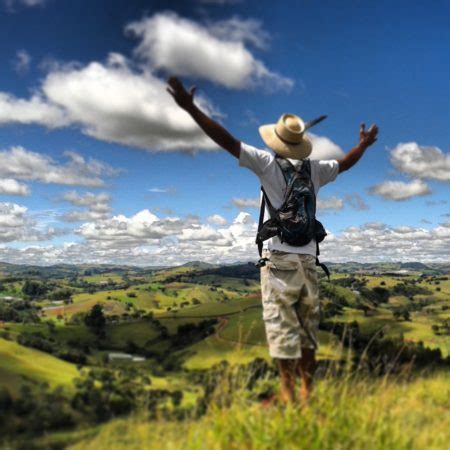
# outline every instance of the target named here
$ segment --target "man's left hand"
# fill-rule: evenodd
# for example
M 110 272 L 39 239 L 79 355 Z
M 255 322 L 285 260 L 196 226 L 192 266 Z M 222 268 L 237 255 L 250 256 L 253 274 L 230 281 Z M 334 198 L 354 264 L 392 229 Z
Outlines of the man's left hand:
M 369 129 L 365 132 L 365 125 L 363 122 L 360 126 L 360 144 L 365 145 L 363 146 L 368 147 L 372 145 L 377 139 L 378 131 L 378 127 L 376 124 L 372 124 Z

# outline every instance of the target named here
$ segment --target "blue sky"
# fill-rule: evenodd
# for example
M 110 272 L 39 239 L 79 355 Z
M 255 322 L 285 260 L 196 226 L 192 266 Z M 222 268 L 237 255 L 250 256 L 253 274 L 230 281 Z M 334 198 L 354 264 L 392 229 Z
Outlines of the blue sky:
M 323 247 L 324 259 L 336 261 L 422 260 L 431 261 L 448 260 L 450 236 L 448 193 L 450 170 L 448 111 L 450 59 L 448 55 L 450 3 L 446 2 L 325 1 L 278 2 L 242 0 L 130 1 L 4 0 L 0 5 L 1 58 L 4 64 L 0 77 L 0 260 L 49 264 L 57 262 L 106 262 L 136 264 L 180 263 L 194 259 L 227 262 L 257 258 L 253 243 L 258 211 L 257 204 L 259 181 L 227 153 L 215 148 L 183 111 L 179 110 L 164 90 L 164 80 L 171 74 L 179 75 L 186 84 L 197 84 L 199 104 L 243 141 L 263 148 L 257 129 L 260 124 L 275 122 L 283 112 L 292 112 L 308 119 L 327 113 L 328 119 L 315 128 L 315 157 L 337 158 L 357 143 L 359 122 L 377 123 L 380 129 L 379 139 L 356 166 L 320 191 L 319 216 L 330 234 Z

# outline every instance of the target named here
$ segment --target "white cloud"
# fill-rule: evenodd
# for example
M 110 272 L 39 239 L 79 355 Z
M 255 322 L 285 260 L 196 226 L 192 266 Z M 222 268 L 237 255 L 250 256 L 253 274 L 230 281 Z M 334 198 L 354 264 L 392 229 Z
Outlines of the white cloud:
M 311 139 L 313 145 L 313 149 L 310 158 L 312 160 L 317 160 L 338 159 L 342 158 L 345 154 L 343 150 L 336 144 L 328 138 L 324 136 L 319 136 L 312 133 L 308 133 L 308 135 Z
M 343 200 L 333 196 L 334 197 L 324 198 L 317 198 L 317 209 L 322 210 L 332 209 L 333 210 L 339 210 L 343 209 L 344 205 L 344 204 Z
M 183 76 L 205 79 L 232 89 L 239 89 L 251 87 L 255 84 L 263 84 L 273 89 L 290 89 L 293 85 L 293 81 L 269 70 L 261 61 L 257 60 L 245 46 L 245 41 L 260 44 L 262 40 L 259 24 L 254 21 L 242 21 L 238 18 L 205 26 L 191 20 L 182 18 L 173 13 L 158 13 L 151 17 L 134 22 L 127 26 L 127 31 L 142 40 L 135 50 L 135 55 L 148 63 L 150 67 Z M 254 31 L 254 37 L 250 39 L 250 33 L 243 30 L 249 27 Z
M 208 31 L 218 38 L 222 40 L 246 43 L 250 44 L 260 49 L 263 49 L 267 48 L 270 38 L 269 34 L 262 28 L 262 24 L 260 21 L 253 19 L 248 19 L 244 20 L 234 16 L 233 18 L 225 20 L 210 23 L 208 27 Z
M 416 178 L 441 181 L 450 181 L 450 154 L 444 152 L 436 147 L 429 147 L 421 146 L 414 142 L 400 143 L 391 151 L 391 161 L 394 167 L 402 173 Z
M 259 208 L 260 206 L 260 199 L 258 198 L 233 198 L 231 201 L 232 205 L 238 208 Z
M 352 260 L 362 262 L 395 261 L 448 262 L 448 256 L 450 252 L 450 229 L 441 225 L 433 229 L 427 229 L 408 226 L 393 227 L 380 223 L 375 224 L 367 224 L 360 227 L 349 227 L 339 235 L 329 234 L 321 245 L 322 260 L 339 262 Z
M 127 27 L 128 33 L 134 33 L 140 40 L 134 53 L 147 63 L 142 64 L 117 53 L 111 53 L 105 62 L 93 61 L 86 65 L 75 63 L 63 65 L 54 62 L 46 65 L 47 76 L 29 98 L 20 98 L 5 92 L 0 92 L 0 125 L 13 123 L 42 125 L 51 129 L 72 126 L 78 126 L 83 133 L 94 138 L 150 151 L 174 151 L 217 150 L 218 148 L 185 111 L 178 107 L 166 90 L 166 81 L 156 75 L 159 69 L 164 67 L 172 72 L 174 64 L 179 64 L 189 72 L 194 71 L 200 77 L 221 81 L 227 86 L 243 88 L 255 82 L 267 84 L 270 88 L 289 88 L 293 82 L 268 70 L 263 63 L 255 59 L 245 45 L 249 43 L 260 48 L 266 45 L 268 37 L 258 21 L 233 18 L 204 25 L 168 13 L 156 15 L 131 24 Z M 218 117 L 222 115 L 200 94 L 196 96 L 196 104 L 208 115 Z
M 0 124 L 16 123 L 25 124 L 37 124 L 45 126 L 49 128 L 55 128 L 65 126 L 70 123 L 61 108 L 48 102 L 41 94 L 35 94 L 29 99 L 20 99 L 4 92 L 0 92 Z
M 179 264 L 192 260 L 200 260 L 215 263 L 227 263 L 258 259 L 257 249 L 254 242 L 257 226 L 253 216 L 241 211 L 229 225 L 212 220 L 202 223 L 194 216 L 182 218 L 177 217 L 159 218 L 147 209 L 130 216 L 118 215 L 106 220 L 98 220 L 81 225 L 77 231 L 82 242 L 67 242 L 59 246 L 53 245 L 16 248 L 0 247 L 0 260 L 25 263 L 50 264 L 60 262 L 83 263 L 111 263 L 145 265 L 156 265 Z M 359 227 L 349 227 L 339 234 L 334 234 L 328 230 L 329 235 L 321 245 L 322 260 L 341 262 L 351 260 L 365 262 L 388 261 L 447 261 L 450 248 L 450 223 L 444 223 L 432 229 L 403 226 L 392 227 L 380 222 L 372 222 Z M 47 239 L 56 234 L 55 230 L 39 230 L 38 226 L 30 221 L 30 215 L 23 206 L 12 204 L 0 204 L 0 241 Z M 76 199 L 76 203 L 87 203 Z
M 94 221 L 105 220 L 110 216 L 111 210 L 110 203 L 111 199 L 108 193 L 102 193 L 96 194 L 89 192 L 84 194 L 80 194 L 75 191 L 70 191 L 63 195 L 62 200 L 66 201 L 75 206 L 87 208 L 81 211 L 74 211 L 66 212 L 61 218 L 62 220 L 67 222 L 88 221 Z
M 176 188 L 172 187 L 164 188 L 154 187 L 147 190 L 152 193 L 171 194 L 175 194 L 176 192 Z
M 157 261 L 169 257 L 168 261 L 173 260 L 173 256 L 177 255 L 178 260 L 190 260 L 199 258 L 210 261 L 218 257 L 227 260 L 237 257 L 247 258 L 249 249 L 253 247 L 256 224 L 252 217 L 247 213 L 241 212 L 228 227 L 220 227 L 226 224 L 226 219 L 220 220 L 221 216 L 215 214 L 213 220 L 208 220 L 210 225 L 199 223 L 198 218 L 193 216 L 182 219 L 178 217 L 159 218 L 148 210 L 143 210 L 130 217 L 122 215 L 115 216 L 107 220 L 103 220 L 82 224 L 76 232 L 85 239 L 85 245 L 95 245 L 99 249 L 116 254 L 123 249 L 134 249 L 138 252 L 146 252 L 149 247 L 153 249 L 153 253 L 157 255 Z
M 84 193 L 86 194 L 80 194 L 75 191 L 66 192 L 63 196 L 64 200 L 76 206 L 84 206 L 95 211 L 104 212 L 109 210 L 110 195 L 104 192 L 96 194 L 89 192 Z
M 222 216 L 218 214 L 215 214 L 208 217 L 207 218 L 207 222 L 214 225 L 225 225 L 227 222 L 227 220 Z
M 48 156 L 40 153 L 29 151 L 22 147 L 12 147 L 8 150 L 0 151 L 0 177 L 10 177 L 15 179 L 35 181 L 46 183 L 53 183 L 65 185 L 73 185 L 99 187 L 105 185 L 102 177 L 115 175 L 119 172 L 107 164 L 94 159 L 87 160 L 82 156 L 74 152 L 66 151 L 64 155 L 67 161 L 65 164 L 60 164 Z
M 387 181 L 371 187 L 369 193 L 379 195 L 388 200 L 400 201 L 409 199 L 416 196 L 423 196 L 431 194 L 431 191 L 428 185 L 422 180 L 412 180 L 411 182 L 393 181 Z
M 13 195 L 24 196 L 29 195 L 30 191 L 27 185 L 20 183 L 16 180 L 9 178 L 0 179 L 0 194 L 5 195 Z
M 23 74 L 27 72 L 28 72 L 32 58 L 26 50 L 22 49 L 23 50 L 18 50 L 16 53 L 16 58 L 14 62 L 14 68 L 18 74 Z
M 134 147 L 155 151 L 168 150 L 187 150 L 216 148 L 215 144 L 208 138 L 187 113 L 177 106 L 166 90 L 166 83 L 149 73 L 135 73 L 127 66 L 117 64 L 117 55 L 104 64 L 94 62 L 82 68 L 67 68 L 51 72 L 44 81 L 42 89 L 49 101 L 63 109 L 72 122 L 80 125 L 84 133 L 98 139 L 124 144 Z M 197 102 L 203 111 L 210 115 L 215 114 L 212 107 L 203 97 L 197 96 Z
M 42 229 L 30 216 L 26 207 L 13 203 L 2 202 L 0 205 L 0 243 L 19 241 L 25 242 L 32 241 L 48 240 L 58 233 L 52 228 Z
M 345 194 L 344 199 L 345 203 L 349 205 L 353 210 L 358 211 L 368 210 L 369 206 L 368 205 L 360 195 L 356 193 L 352 193 L 354 194 Z
M 102 225 L 96 232 L 104 235 L 100 240 L 98 235 L 93 239 L 87 239 L 83 242 L 68 242 L 60 246 L 37 246 L 18 248 L 0 247 L 0 259 L 19 263 L 52 264 L 60 262 L 84 263 L 111 263 L 145 265 L 154 265 L 179 264 L 192 260 L 200 260 L 215 263 L 225 263 L 254 260 L 258 258 L 255 242 L 256 223 L 248 213 L 240 213 L 228 227 L 214 228 L 203 225 L 191 230 L 194 240 L 190 236 L 186 240 L 173 238 L 168 235 L 160 239 L 150 238 L 150 230 L 142 226 L 146 215 L 148 227 L 159 221 L 148 212 L 142 214 L 141 226 L 133 230 L 127 225 L 123 227 L 121 236 L 116 223 L 110 227 L 114 232 L 107 231 Z M 321 246 L 322 260 L 339 262 L 350 261 L 370 262 L 385 261 L 407 261 L 446 262 L 450 251 L 450 224 L 446 223 L 431 229 L 418 228 L 407 226 L 391 227 L 382 223 L 370 223 L 359 227 L 350 227 L 337 235 L 330 232 Z M 171 232 L 181 233 L 178 223 Z M 132 215 L 128 220 L 138 222 Z M 0 212 L 0 230 L 2 229 Z

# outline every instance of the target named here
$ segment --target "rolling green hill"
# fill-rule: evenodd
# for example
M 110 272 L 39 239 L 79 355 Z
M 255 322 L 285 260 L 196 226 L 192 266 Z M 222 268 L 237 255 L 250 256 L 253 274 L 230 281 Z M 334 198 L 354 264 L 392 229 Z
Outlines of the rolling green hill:
M 0 338 L 0 385 L 9 388 L 12 392 L 16 392 L 24 379 L 36 382 L 45 382 L 52 386 L 61 385 L 70 387 L 73 380 L 78 374 L 76 366 L 40 351 L 22 346 L 17 343 Z

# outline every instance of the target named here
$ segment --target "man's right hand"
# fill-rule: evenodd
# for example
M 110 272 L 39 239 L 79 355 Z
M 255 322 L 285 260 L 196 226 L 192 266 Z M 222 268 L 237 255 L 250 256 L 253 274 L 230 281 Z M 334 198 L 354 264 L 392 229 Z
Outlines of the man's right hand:
M 196 88 L 192 87 L 187 91 L 179 79 L 175 77 L 169 77 L 167 90 L 179 106 L 188 112 L 194 120 L 207 135 L 218 145 L 226 150 L 238 159 L 239 159 L 241 142 L 235 138 L 224 128 L 201 111 L 193 102 L 194 95 Z
M 170 77 L 168 81 L 168 86 L 166 89 L 180 107 L 186 110 L 190 109 L 194 106 L 193 100 L 196 89 L 196 86 L 191 87 L 189 91 L 186 90 L 181 82 L 178 78 L 174 77 Z

